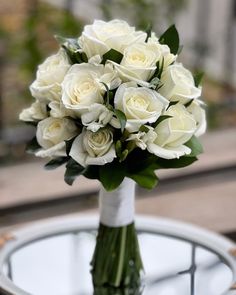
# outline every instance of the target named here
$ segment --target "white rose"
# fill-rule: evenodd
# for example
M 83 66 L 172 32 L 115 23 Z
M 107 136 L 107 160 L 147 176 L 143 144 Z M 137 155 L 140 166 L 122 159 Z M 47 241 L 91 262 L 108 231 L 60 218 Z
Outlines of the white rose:
M 127 46 L 131 44 L 145 41 L 147 35 L 143 32 L 135 31 L 135 27 L 130 27 L 128 23 L 124 21 L 120 20 L 114 20 L 106 22 L 99 20 L 95 20 L 93 24 L 85 26 L 84 30 L 81 37 L 79 39 L 79 45 L 89 58 L 95 55 L 99 55 L 101 56 L 111 49 L 114 49 L 122 53 Z
M 172 63 L 176 61 L 177 55 L 172 54 L 170 51 L 170 50 L 169 46 L 168 46 L 164 44 L 159 44 L 161 52 L 162 52 L 162 57 L 164 60 L 164 69 L 168 66 L 172 64 Z
M 154 128 L 153 128 L 150 126 L 145 126 L 148 130 L 147 132 L 143 131 L 139 131 L 138 133 L 130 134 L 127 140 L 128 141 L 134 141 L 137 147 L 141 148 L 143 150 L 147 149 L 148 142 L 149 143 L 153 143 L 157 136 L 156 132 L 154 132 Z
M 76 114 L 72 110 L 65 108 L 65 107 L 62 103 L 57 101 L 54 101 L 49 103 L 50 112 L 50 116 L 55 118 L 59 118 L 68 117 L 76 118 Z
M 38 68 L 36 75 L 36 80 L 31 84 L 30 88 L 32 95 L 36 98 L 40 100 L 47 101 L 51 101 L 55 100 L 59 101 L 61 98 L 61 83 L 63 80 L 65 75 L 71 66 L 69 62 L 66 54 L 64 50 L 60 49 L 57 54 L 55 54 L 47 58 Z
M 120 81 L 116 76 L 116 72 L 112 71 L 112 67 L 108 66 L 87 64 L 83 63 L 84 64 L 77 64 L 73 65 L 66 75 L 62 84 L 62 102 L 66 108 L 71 109 L 75 111 L 79 114 L 86 112 L 92 104 L 97 103 L 103 103 L 103 96 L 106 90 L 104 86 L 101 82 L 105 83 L 110 89 L 119 85 Z
M 172 117 L 166 119 L 159 124 L 157 126 L 154 130 L 157 135 L 156 139 L 152 142 L 147 144 L 147 148 L 149 152 L 154 154 L 160 158 L 169 159 L 179 158 L 181 156 L 191 153 L 191 149 L 184 145 L 194 134 L 197 128 L 196 123 L 193 116 L 188 112 L 184 106 L 180 104 L 175 104 L 177 105 L 170 106 L 164 114 Z
M 44 119 L 48 116 L 47 111 L 47 106 L 45 103 L 37 101 L 35 101 L 29 108 L 25 109 L 20 113 L 19 118 L 20 120 L 25 121 L 31 122 L 35 121 L 39 121 Z
M 135 83 L 129 82 L 131 83 L 124 83 L 117 89 L 114 100 L 115 108 L 121 110 L 125 114 L 127 119 L 126 128 L 129 132 L 133 132 L 138 131 L 141 125 L 148 123 L 154 123 L 166 108 L 169 102 L 163 97 L 155 91 L 147 88 L 142 87 L 138 87 Z
M 164 44 L 160 44 L 157 37 L 154 35 L 152 35 L 148 40 L 148 44 L 153 44 L 153 46 L 156 46 L 157 50 L 160 51 L 161 51 L 161 56 L 164 60 L 164 69 L 175 61 L 177 57 L 177 55 L 172 54 L 168 45 Z
M 84 129 L 83 131 L 74 141 L 70 152 L 70 156 L 77 162 L 84 167 L 91 165 L 104 165 L 107 163 L 112 162 L 116 155 L 114 146 L 113 141 L 113 134 L 110 128 L 104 128 L 97 131 L 98 132 L 94 132 Z
M 73 121 L 66 118 L 61 118 L 63 119 L 49 117 L 39 122 L 36 133 L 36 137 L 39 144 L 43 149 L 37 152 L 36 151 L 36 156 L 43 157 L 62 156 L 66 156 L 65 147 L 65 140 L 69 140 L 78 134 L 78 129 Z
M 201 94 L 201 89 L 195 87 L 195 85 L 193 77 L 190 71 L 186 69 L 181 65 L 183 64 L 175 64 L 168 67 L 165 70 L 162 74 L 161 78 L 162 86 L 159 90 L 160 91 L 158 92 L 171 101 L 179 101 L 183 103 L 185 103 L 192 99 L 198 98 Z
M 95 132 L 99 130 L 100 128 L 104 127 L 111 121 L 113 116 L 113 112 L 108 109 L 107 108 L 105 105 L 99 104 L 93 104 L 86 113 L 82 114 L 81 117 L 82 124 L 85 126 L 87 126 L 87 129 L 92 131 Z
M 201 101 L 197 99 L 195 99 L 187 108 L 188 112 L 190 112 L 193 116 L 197 124 L 197 128 L 195 132 L 195 135 L 198 137 L 205 133 L 207 125 L 206 117 L 206 113 L 204 109 L 203 110 L 204 103 Z
M 133 44 L 127 47 L 124 51 L 124 55 L 122 60 L 120 64 L 115 63 L 111 62 L 115 67 L 122 80 L 126 82 L 131 80 L 136 81 L 148 81 L 154 73 L 156 68 L 156 64 L 162 57 L 161 47 L 153 43 L 136 43 L 138 44 Z

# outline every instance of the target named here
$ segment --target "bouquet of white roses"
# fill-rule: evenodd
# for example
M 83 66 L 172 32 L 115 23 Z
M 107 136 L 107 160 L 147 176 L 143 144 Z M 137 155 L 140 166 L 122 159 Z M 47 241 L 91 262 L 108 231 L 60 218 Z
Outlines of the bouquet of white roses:
M 199 99 L 201 92 L 200 82 L 202 75 L 194 75 L 176 60 L 180 51 L 178 31 L 173 25 L 159 38 L 150 29 L 146 32 L 136 30 L 120 19 L 108 22 L 96 21 L 91 25 L 87 25 L 79 38 L 70 38 L 56 37 L 61 47 L 57 53 L 47 58 L 38 68 L 36 79 L 29 88 L 35 100 L 31 107 L 22 111 L 19 119 L 36 125 L 36 136 L 28 146 L 28 150 L 40 157 L 51 157 L 50 161 L 46 164 L 46 168 L 53 169 L 66 163 L 65 180 L 70 186 L 78 175 L 83 175 L 88 178 L 99 180 L 103 186 L 100 195 L 101 216 L 96 248 L 92 262 L 93 281 L 96 286 L 109 285 L 117 287 L 123 285 L 138 284 L 142 265 L 133 220 L 134 186 L 133 181 L 146 188 L 152 189 L 158 182 L 155 170 L 165 168 L 177 168 L 189 165 L 195 161 L 202 149 L 197 137 L 205 132 L 206 124 L 203 102 Z

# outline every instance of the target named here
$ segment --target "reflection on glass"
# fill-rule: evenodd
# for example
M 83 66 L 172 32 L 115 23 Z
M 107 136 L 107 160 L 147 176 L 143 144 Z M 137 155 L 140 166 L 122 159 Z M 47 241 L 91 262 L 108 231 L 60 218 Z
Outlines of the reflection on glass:
M 116 288 L 105 287 L 101 288 L 96 288 L 94 291 L 93 295 L 142 295 L 143 293 L 143 288 L 135 289 L 129 288 Z
M 93 290 L 92 282 L 90 272 L 90 262 L 95 244 L 95 232 L 77 232 L 46 238 L 42 240 L 33 242 L 13 253 L 10 259 L 10 264 L 6 265 L 6 274 L 11 275 L 14 283 L 21 288 L 31 294 L 36 295 L 49 295 L 53 294 L 62 295 L 154 295 L 197 295 L 202 294 L 215 295 L 219 295 L 226 291 L 232 279 L 232 272 L 228 265 L 226 265 L 221 257 L 207 249 L 187 241 L 167 236 L 150 233 L 139 233 L 140 246 L 144 262 L 145 270 L 144 286 L 140 290 L 114 289 L 108 289 L 106 288 Z

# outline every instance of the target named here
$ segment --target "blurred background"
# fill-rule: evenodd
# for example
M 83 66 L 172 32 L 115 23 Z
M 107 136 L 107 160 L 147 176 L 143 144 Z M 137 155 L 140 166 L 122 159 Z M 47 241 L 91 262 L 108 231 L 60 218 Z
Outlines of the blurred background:
M 204 71 L 203 100 L 208 104 L 208 132 L 202 139 L 205 152 L 197 163 L 190 167 L 179 170 L 160 171 L 160 185 L 151 192 L 137 189 L 137 212 L 187 221 L 225 234 L 232 238 L 236 238 L 236 88 L 236 0 L 77 0 L 18 0 L 12 1 L 0 0 L 0 231 L 12 226 L 53 216 L 59 216 L 97 210 L 96 194 L 99 188 L 98 182 L 79 178 L 71 188 L 63 182 L 63 168 L 50 172 L 43 171 L 45 161 L 25 154 L 25 143 L 32 137 L 34 129 L 18 121 L 19 112 L 33 101 L 27 88 L 34 79 L 37 66 L 46 57 L 57 50 L 58 46 L 53 35 L 58 34 L 64 36 L 79 36 L 84 25 L 90 23 L 95 19 L 109 20 L 115 18 L 124 19 L 143 30 L 151 21 L 155 32 L 159 34 L 175 22 L 180 34 L 181 42 L 184 46 L 180 60 L 193 71 Z

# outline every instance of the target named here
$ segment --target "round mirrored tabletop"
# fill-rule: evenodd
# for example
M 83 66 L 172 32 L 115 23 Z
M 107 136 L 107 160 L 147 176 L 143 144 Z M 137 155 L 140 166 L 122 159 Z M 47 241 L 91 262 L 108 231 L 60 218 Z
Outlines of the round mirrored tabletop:
M 90 263 L 95 245 L 96 231 L 98 219 L 92 216 L 87 217 L 65 218 L 44 222 L 12 232 L 11 236 L 0 250 L 0 290 L 5 294 L 24 295 L 28 294 L 37 295 L 93 295 L 93 289 L 90 271 Z M 143 280 L 142 295 L 211 295 L 236 294 L 232 287 L 236 278 L 236 260 L 230 253 L 230 249 L 236 247 L 232 242 L 218 235 L 191 225 L 169 220 L 143 217 L 138 217 L 136 223 L 145 272 Z

